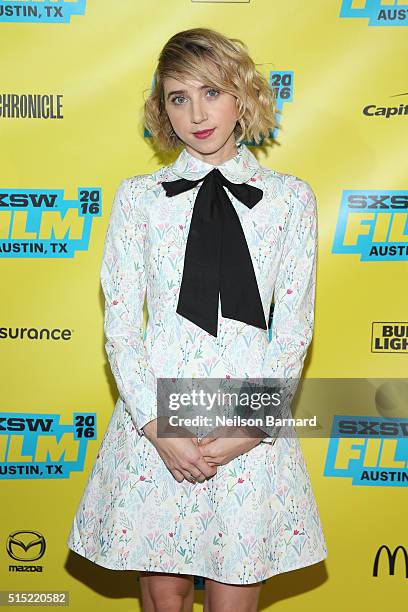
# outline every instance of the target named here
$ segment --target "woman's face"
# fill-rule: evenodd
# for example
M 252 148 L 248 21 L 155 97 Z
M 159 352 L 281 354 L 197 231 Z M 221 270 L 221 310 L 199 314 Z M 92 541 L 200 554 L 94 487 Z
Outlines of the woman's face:
M 175 132 L 191 154 L 205 161 L 216 164 L 221 163 L 235 155 L 236 149 L 234 130 L 237 120 L 236 97 L 226 92 L 220 91 L 202 82 L 192 80 L 180 81 L 171 77 L 166 77 L 163 82 L 165 102 L 165 107 L 170 121 Z

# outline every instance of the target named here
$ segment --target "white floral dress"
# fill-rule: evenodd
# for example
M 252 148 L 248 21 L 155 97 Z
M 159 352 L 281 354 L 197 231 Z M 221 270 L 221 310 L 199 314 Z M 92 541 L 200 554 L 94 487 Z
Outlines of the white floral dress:
M 216 167 L 232 182 L 247 182 L 263 190 L 263 198 L 251 210 L 227 192 L 240 220 L 250 252 L 267 322 L 273 298 L 274 306 L 270 341 L 269 331 L 223 317 L 219 308 L 216 338 L 176 312 L 188 232 L 198 186 L 176 196 L 167 197 L 161 183 L 182 178 L 194 180 L 204 177 L 214 166 L 198 159 L 183 148 L 175 163 L 150 174 L 123 179 L 117 190 L 109 219 L 101 270 L 101 282 L 105 297 L 106 352 L 120 394 L 77 509 L 67 541 L 69 548 L 97 564 L 110 569 L 168 572 L 206 577 L 229 584 L 250 584 L 321 561 L 327 557 L 326 544 L 304 457 L 297 437 L 266 438 L 254 448 L 217 469 L 217 475 L 201 483 L 177 482 L 152 444 L 143 434 L 142 427 L 157 416 L 156 377 L 241 378 L 248 377 L 299 378 L 313 331 L 317 240 L 317 216 L 315 196 L 307 181 L 261 166 L 245 144 L 239 144 L 237 156 Z M 143 303 L 146 295 L 149 318 L 143 335 Z

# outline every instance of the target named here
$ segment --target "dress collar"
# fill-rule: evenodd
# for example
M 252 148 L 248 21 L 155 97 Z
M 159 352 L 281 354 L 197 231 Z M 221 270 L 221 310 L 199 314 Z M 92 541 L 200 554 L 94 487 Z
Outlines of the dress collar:
M 237 154 L 232 158 L 219 165 L 214 165 L 199 159 L 191 154 L 184 148 L 174 163 L 170 166 L 170 170 L 177 176 L 189 180 L 195 180 L 203 178 L 205 175 L 216 167 L 230 181 L 236 183 L 242 183 L 246 182 L 260 169 L 260 165 L 255 157 L 244 143 L 239 143 L 237 146 Z

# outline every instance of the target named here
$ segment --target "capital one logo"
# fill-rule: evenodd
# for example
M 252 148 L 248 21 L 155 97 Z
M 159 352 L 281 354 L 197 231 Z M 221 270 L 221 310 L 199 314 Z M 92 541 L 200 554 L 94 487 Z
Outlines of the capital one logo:
M 30 562 L 40 559 L 44 554 L 46 547 L 44 536 L 39 532 L 30 530 L 26 531 L 19 530 L 12 533 L 8 536 L 6 545 L 7 551 L 10 557 L 17 561 Z
M 368 26 L 401 26 L 408 25 L 408 0 L 342 0 L 340 15 L 341 18 L 369 18 Z
M 405 559 L 405 575 L 408 580 L 408 555 L 407 551 L 404 546 L 400 545 L 395 548 L 392 553 L 388 546 L 383 544 L 377 551 L 374 561 L 373 570 L 373 576 L 378 578 L 378 567 L 381 554 L 384 550 L 386 553 L 388 558 L 389 574 L 393 576 L 394 574 L 396 560 L 398 552 L 401 550 L 402 559 Z

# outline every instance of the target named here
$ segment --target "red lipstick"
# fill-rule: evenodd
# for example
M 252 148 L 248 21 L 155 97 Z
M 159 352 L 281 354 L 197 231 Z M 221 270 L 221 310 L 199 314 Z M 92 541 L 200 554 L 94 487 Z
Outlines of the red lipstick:
M 194 136 L 200 139 L 204 139 L 208 137 L 214 132 L 215 128 L 211 129 L 210 129 L 198 131 L 193 133 Z

